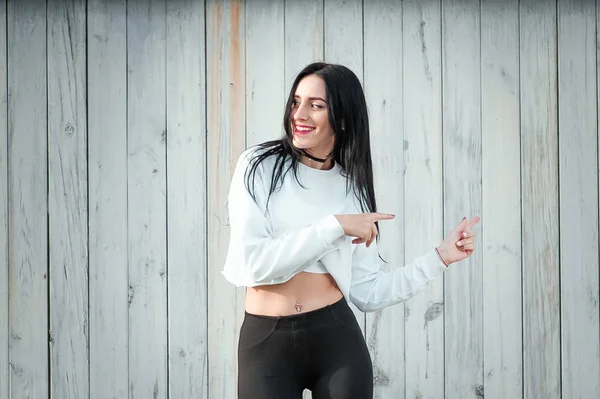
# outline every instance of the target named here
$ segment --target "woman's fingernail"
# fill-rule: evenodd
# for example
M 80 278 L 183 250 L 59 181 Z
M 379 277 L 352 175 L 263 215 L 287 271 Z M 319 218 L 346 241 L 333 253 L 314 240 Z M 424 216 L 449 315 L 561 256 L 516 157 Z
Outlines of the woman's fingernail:
M 467 233 L 465 231 L 464 233 L 463 231 L 462 236 L 466 238 L 467 237 Z
M 462 242 L 460 241 L 459 241 L 455 244 L 458 246 L 462 246 Z

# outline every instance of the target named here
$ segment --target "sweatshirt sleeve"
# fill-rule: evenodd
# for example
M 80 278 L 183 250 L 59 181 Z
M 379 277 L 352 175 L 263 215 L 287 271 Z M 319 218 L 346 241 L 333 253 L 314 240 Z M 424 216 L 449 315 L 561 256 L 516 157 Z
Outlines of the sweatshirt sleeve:
M 262 174 L 262 163 L 257 171 L 255 182 L 256 203 L 248 192 L 245 183 L 245 175 L 252 152 L 248 149 L 239 157 L 232 179 L 228 197 L 228 204 L 230 232 L 230 240 L 225 264 L 222 272 L 228 281 L 238 286 L 254 286 L 280 283 L 288 280 L 296 273 L 309 267 L 327 253 L 337 248 L 336 240 L 344 236 L 343 229 L 334 215 L 329 215 L 314 223 L 276 237 L 271 232 L 270 223 L 266 215 L 267 183 Z
M 372 312 L 408 300 L 424 289 L 430 281 L 434 280 L 444 272 L 447 268 L 440 260 L 434 249 L 427 253 L 417 258 L 411 263 L 388 272 L 382 271 L 376 241 L 368 248 L 362 243 L 355 250 L 352 262 L 352 278 L 350 290 L 350 299 L 362 312 Z

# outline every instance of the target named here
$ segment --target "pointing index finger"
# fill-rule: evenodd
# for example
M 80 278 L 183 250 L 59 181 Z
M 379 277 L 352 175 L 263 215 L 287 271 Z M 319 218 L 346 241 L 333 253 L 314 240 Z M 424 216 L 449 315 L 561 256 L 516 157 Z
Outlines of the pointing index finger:
M 467 223 L 469 227 L 470 228 L 471 228 L 480 221 L 480 217 L 478 216 L 476 216 Z
M 374 220 L 390 220 L 395 218 L 395 215 L 390 214 L 378 213 L 373 213 L 372 215 Z

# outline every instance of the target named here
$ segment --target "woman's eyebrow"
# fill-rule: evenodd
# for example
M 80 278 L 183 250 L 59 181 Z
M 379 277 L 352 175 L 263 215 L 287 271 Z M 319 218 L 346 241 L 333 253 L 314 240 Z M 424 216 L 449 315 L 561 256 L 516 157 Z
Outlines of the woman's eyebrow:
M 308 100 L 318 100 L 322 101 L 326 103 L 326 102 L 323 98 L 317 97 L 308 97 Z M 299 98 L 301 97 L 297 95 L 295 96 L 293 97 L 295 98 Z

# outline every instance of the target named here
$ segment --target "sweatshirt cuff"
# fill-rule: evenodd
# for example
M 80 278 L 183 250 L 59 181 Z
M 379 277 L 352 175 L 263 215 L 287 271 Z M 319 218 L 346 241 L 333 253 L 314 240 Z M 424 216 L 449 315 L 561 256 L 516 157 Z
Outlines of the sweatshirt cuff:
M 341 225 L 337 219 L 334 215 L 329 215 L 320 221 L 317 226 L 319 235 L 324 239 L 327 245 L 331 245 L 335 240 L 343 236 L 344 236 L 344 231 Z
M 441 273 L 447 270 L 448 268 L 440 259 L 435 249 L 433 249 L 427 253 L 422 257 L 423 267 L 426 271 L 426 275 L 431 279 L 437 277 Z

